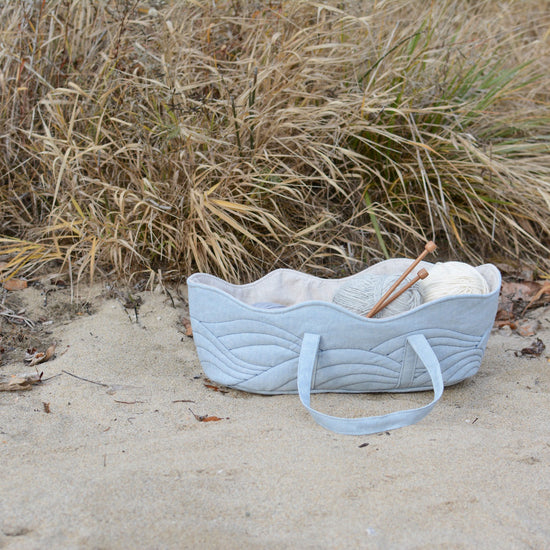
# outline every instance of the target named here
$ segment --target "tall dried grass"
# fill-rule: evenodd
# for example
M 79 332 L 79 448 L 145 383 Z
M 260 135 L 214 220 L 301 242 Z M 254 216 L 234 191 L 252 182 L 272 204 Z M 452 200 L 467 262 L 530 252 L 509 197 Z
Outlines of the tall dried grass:
M 465 1 L 320 2 L 293 0 L 267 3 L 228 1 L 159 2 L 156 7 L 136 0 L 0 2 L 0 254 L 4 257 L 3 276 L 30 275 L 46 262 L 58 261 L 78 274 L 163 272 L 167 276 L 186 275 L 195 270 L 211 271 L 234 281 L 248 280 L 276 266 L 290 266 L 320 274 L 345 273 L 387 256 L 416 253 L 426 238 L 437 240 L 446 255 L 478 262 L 500 256 L 528 259 L 544 270 L 550 270 L 550 72 L 550 18 L 543 1 Z

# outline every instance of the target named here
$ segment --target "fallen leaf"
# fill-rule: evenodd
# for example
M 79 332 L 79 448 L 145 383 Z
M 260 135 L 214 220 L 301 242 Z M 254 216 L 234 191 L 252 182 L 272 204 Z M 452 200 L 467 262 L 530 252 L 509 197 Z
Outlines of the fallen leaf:
M 225 390 L 213 384 L 205 383 L 204 384 L 205 387 L 213 390 L 214 391 L 219 392 L 223 394 L 228 393 L 228 390 Z
M 499 258 L 492 261 L 496 266 L 505 276 L 514 278 L 525 281 L 533 281 L 536 269 L 534 265 L 530 265 L 508 259 Z
M 515 354 L 517 357 L 521 356 L 536 357 L 540 356 L 545 349 L 545 345 L 540 338 L 537 338 L 530 346 L 522 349 L 518 353 L 516 350 Z
M 10 291 L 14 291 L 21 290 L 27 288 L 28 284 L 26 280 L 20 279 L 16 279 L 12 278 L 5 281 L 4 280 L 3 286 L 5 290 Z
M 517 282 L 503 281 L 501 287 L 501 296 L 504 300 L 517 301 L 521 300 L 526 301 L 530 300 L 540 289 L 542 285 L 538 282 L 531 281 Z
M 511 321 L 515 321 L 522 317 L 528 308 L 533 308 L 543 306 L 549 301 L 543 297 L 545 294 L 550 295 L 550 281 L 523 281 L 519 282 L 503 281 L 499 298 L 498 310 L 496 317 L 496 322 Z
M 193 415 L 197 421 L 202 422 L 204 422 L 219 421 L 224 419 L 216 416 L 204 415 L 198 415 L 195 413 L 189 408 L 189 410 Z
M 525 311 L 545 294 L 546 294 L 550 295 L 550 281 L 546 281 L 542 286 L 538 292 L 533 296 L 529 302 L 525 307 L 522 313 L 522 316 L 525 312 Z
M 5 376 L 0 375 L 0 391 L 12 391 L 27 390 L 31 389 L 31 386 L 40 382 L 42 378 L 43 373 L 37 374 L 23 375 L 13 375 L 9 378 Z
M 515 300 L 530 300 L 534 295 L 538 296 L 534 299 L 539 299 L 542 295 L 550 289 L 550 281 L 538 280 L 540 281 L 509 282 L 504 282 L 502 285 L 502 292 L 508 295 Z
M 25 361 L 29 362 L 29 366 L 34 366 L 41 363 L 45 362 L 51 359 L 55 355 L 56 344 L 53 344 L 47 348 L 46 352 L 37 352 L 36 348 L 28 349 L 25 356 Z
M 185 335 L 189 337 L 193 337 L 193 333 L 192 326 L 190 320 L 182 316 L 181 321 L 182 323 L 185 328 Z
M 511 320 L 498 320 L 494 323 L 497 328 L 501 328 L 505 326 L 508 326 L 513 330 L 517 329 L 517 323 Z
M 536 335 L 537 331 L 540 326 L 540 321 L 533 319 L 526 319 L 517 324 L 516 330 L 520 336 L 527 337 Z

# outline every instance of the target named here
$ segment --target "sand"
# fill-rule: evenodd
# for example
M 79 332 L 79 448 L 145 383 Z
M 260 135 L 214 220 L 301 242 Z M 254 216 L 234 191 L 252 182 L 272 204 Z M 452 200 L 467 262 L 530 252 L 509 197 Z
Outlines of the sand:
M 69 320 L 59 313 L 70 311 L 70 305 L 44 306 L 44 289 L 30 288 L 16 294 L 27 316 L 44 321 L 41 342 L 57 341 L 57 357 L 41 365 L 46 381 L 28 391 L 0 392 L 0 548 L 34 549 L 295 548 L 550 548 L 550 366 L 547 349 L 539 358 L 517 357 L 514 352 L 529 345 L 534 339 L 494 330 L 478 375 L 446 391 L 432 413 L 418 425 L 382 434 L 356 437 L 334 434 L 319 427 L 302 407 L 297 396 L 260 396 L 208 387 L 191 339 L 180 321 L 187 313 L 184 293 L 142 292 L 138 319 L 119 299 L 105 297 L 104 289 L 94 287 L 78 291 L 91 305 Z M 430 392 L 402 395 L 316 395 L 314 405 L 330 414 L 355 415 L 379 414 L 430 402 Z M 30 371 L 13 349 L 0 367 L 3 375 Z M 542 324 L 537 336 L 550 345 L 550 309 L 535 312 Z M 217 421 L 199 422 L 193 414 L 219 417 Z M 49 295 L 69 298 L 69 289 L 52 291 Z

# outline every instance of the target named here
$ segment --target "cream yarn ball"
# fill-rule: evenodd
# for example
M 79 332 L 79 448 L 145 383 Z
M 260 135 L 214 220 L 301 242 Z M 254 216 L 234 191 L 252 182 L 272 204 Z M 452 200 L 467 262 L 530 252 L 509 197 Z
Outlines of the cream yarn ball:
M 385 275 L 365 273 L 361 276 L 341 285 L 333 297 L 333 303 L 340 305 L 351 311 L 360 315 L 367 315 L 378 301 L 393 284 L 399 279 L 399 275 Z M 378 318 L 384 318 L 394 316 L 419 306 L 422 302 L 422 297 L 415 284 L 374 316 Z M 403 286 L 409 281 L 405 279 L 399 287 Z
M 483 276 L 473 266 L 461 262 L 452 261 L 448 262 L 440 262 L 428 269 L 429 275 L 427 278 L 418 282 L 418 288 L 425 303 L 446 296 L 472 294 L 485 294 L 489 293 L 489 285 Z

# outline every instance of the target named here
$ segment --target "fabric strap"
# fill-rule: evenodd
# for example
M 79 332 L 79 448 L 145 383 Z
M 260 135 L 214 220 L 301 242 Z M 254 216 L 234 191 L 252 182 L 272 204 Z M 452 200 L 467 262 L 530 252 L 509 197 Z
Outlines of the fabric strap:
M 302 403 L 317 423 L 327 429 L 338 433 L 350 435 L 362 435 L 371 434 L 407 426 L 419 421 L 430 412 L 443 393 L 444 386 L 439 362 L 427 339 L 421 334 L 409 335 L 407 341 L 418 357 L 430 375 L 434 391 L 434 398 L 432 402 L 420 408 L 398 411 L 384 415 L 358 418 L 344 418 L 332 416 L 317 411 L 311 407 L 311 388 L 317 362 L 320 340 L 320 335 L 307 333 L 303 336 L 301 351 L 299 358 L 297 382 L 299 395 Z

